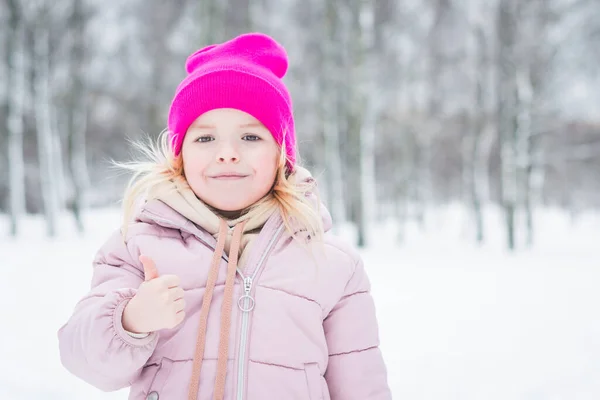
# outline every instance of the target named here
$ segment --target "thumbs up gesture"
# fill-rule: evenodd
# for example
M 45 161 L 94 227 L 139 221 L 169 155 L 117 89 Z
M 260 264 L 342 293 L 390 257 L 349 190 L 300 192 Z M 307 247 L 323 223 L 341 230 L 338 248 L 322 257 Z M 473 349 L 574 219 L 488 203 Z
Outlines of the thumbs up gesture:
M 185 308 L 184 291 L 179 285 L 181 280 L 175 275 L 167 275 L 159 276 L 154 260 L 142 254 L 139 258 L 143 265 L 146 280 L 140 285 L 136 294 L 129 302 L 123 311 L 122 323 L 125 330 L 135 333 L 147 333 L 160 330 L 173 328 L 182 322 L 185 317 Z

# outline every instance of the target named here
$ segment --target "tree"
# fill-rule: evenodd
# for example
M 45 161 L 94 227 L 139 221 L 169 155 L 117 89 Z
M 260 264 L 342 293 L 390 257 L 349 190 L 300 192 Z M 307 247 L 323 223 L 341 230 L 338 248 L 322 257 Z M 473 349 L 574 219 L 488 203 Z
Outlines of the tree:
M 326 168 L 326 173 L 328 188 L 328 198 L 333 220 L 336 222 L 336 227 L 346 221 L 346 205 L 344 200 L 343 175 L 343 168 L 341 155 L 339 109 L 343 69 L 341 49 L 336 45 L 340 42 L 343 28 L 336 0 L 327 0 L 324 6 L 322 24 L 323 33 L 320 49 L 320 60 L 321 70 L 319 87 L 321 91 L 319 95 L 324 148 L 324 164 Z
M 57 134 L 53 128 L 51 119 L 53 114 L 50 87 L 50 36 L 51 22 L 50 3 L 44 0 L 33 4 L 28 24 L 29 28 L 30 52 L 32 73 L 33 97 L 36 125 L 41 192 L 46 222 L 46 234 L 52 238 L 57 232 L 57 218 L 62 206 L 59 199 L 60 181 L 63 177 L 60 175 L 58 166 L 61 160 L 57 153 L 56 138 Z
M 510 250 L 515 250 L 515 215 L 517 204 L 517 192 L 518 188 L 517 171 L 517 112 L 516 61 L 515 52 L 516 7 L 513 0 L 499 0 L 497 11 L 497 57 L 498 73 L 497 86 L 498 102 L 497 119 L 501 148 L 501 182 L 502 204 L 504 208 L 507 238 L 507 245 Z
M 23 149 L 23 105 L 25 93 L 25 23 L 21 4 L 16 0 L 5 0 L 9 14 L 9 21 L 5 39 L 5 60 L 7 68 L 7 75 L 5 83 L 7 96 L 5 110 L 7 126 L 2 129 L 7 132 L 8 142 L 9 199 L 10 225 L 10 234 L 15 237 L 19 231 L 20 218 L 25 212 L 25 169 Z
M 471 206 L 475 228 L 475 239 L 478 244 L 484 243 L 484 216 L 482 208 L 483 204 L 489 200 L 489 159 L 491 152 L 491 147 L 495 134 L 490 116 L 491 90 L 489 83 L 492 69 L 489 33 L 486 29 L 486 19 L 488 15 L 479 2 L 473 2 L 469 7 L 468 21 L 470 29 L 468 54 L 467 58 L 473 73 L 473 106 L 468 109 L 465 132 L 462 143 L 462 162 L 465 198 L 465 202 Z
M 86 83 L 86 26 L 88 17 L 84 8 L 83 0 L 73 0 L 71 14 L 68 22 L 70 34 L 69 66 L 71 79 L 71 87 L 69 92 L 65 111 L 66 115 L 68 168 L 70 181 L 72 186 L 72 197 L 69 202 L 79 233 L 83 232 L 84 228 L 81 212 L 85 206 L 85 193 L 89 185 L 89 177 L 86 160 L 86 121 L 88 109 Z

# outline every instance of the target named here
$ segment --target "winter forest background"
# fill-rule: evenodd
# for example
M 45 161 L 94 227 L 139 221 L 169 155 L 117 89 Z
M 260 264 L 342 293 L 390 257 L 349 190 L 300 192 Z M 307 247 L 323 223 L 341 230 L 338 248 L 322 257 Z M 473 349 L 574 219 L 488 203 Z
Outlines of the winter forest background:
M 376 0 L 262 1 L 236 0 L 175 1 L 3 0 L 0 9 L 1 32 L 0 161 L 0 210 L 10 215 L 9 234 L 19 234 L 19 221 L 24 212 L 45 214 L 48 235 L 58 235 L 56 221 L 61 210 L 72 210 L 76 216 L 86 208 L 112 204 L 119 199 L 125 178 L 109 168 L 111 159 L 123 161 L 131 157 L 125 137 L 136 140 L 146 133 L 154 137 L 166 127 L 166 111 L 178 82 L 184 77 L 183 61 L 194 49 L 252 30 L 270 33 L 288 49 L 291 66 L 286 81 L 294 97 L 301 156 L 320 179 L 323 195 L 336 221 L 356 224 L 359 243 L 369 244 L 367 224 L 377 218 L 393 217 L 403 226 L 408 220 L 424 221 L 430 207 L 457 201 L 471 210 L 472 240 L 486 241 L 483 205 L 495 204 L 503 208 L 506 247 L 519 247 L 518 233 L 524 245 L 535 241 L 535 209 L 542 206 L 559 207 L 574 215 L 600 206 L 600 181 L 596 176 L 600 161 L 600 72 L 600 2 L 593 0 Z
M 516 232 L 523 232 L 524 244 L 534 241 L 534 210 L 540 206 L 556 206 L 575 214 L 600 206 L 600 180 L 596 179 L 600 160 L 600 77 L 597 66 L 600 59 L 600 2 L 592 0 L 540 0 L 530 1 L 422 0 L 232 1 L 92 1 L 4 0 L 0 9 L 3 60 L 0 122 L 1 142 L 0 210 L 11 215 L 9 233 L 17 234 L 22 213 L 45 213 L 48 235 L 57 235 L 56 219 L 62 209 L 72 210 L 76 215 L 87 207 L 108 205 L 120 199 L 124 178 L 110 170 L 109 159 L 122 161 L 131 158 L 125 137 L 136 140 L 145 134 L 155 136 L 166 127 L 166 111 L 178 82 L 184 77 L 184 59 L 197 48 L 252 30 L 270 33 L 288 49 L 291 65 L 286 81 L 294 97 L 301 156 L 320 178 L 323 194 L 336 221 L 351 221 L 357 225 L 361 244 L 369 241 L 365 225 L 375 217 L 392 216 L 402 223 L 411 219 L 423 221 L 430 206 L 459 201 L 472 210 L 473 240 L 485 241 L 482 206 L 495 203 L 504 209 L 507 247 L 517 247 Z
M 118 206 L 128 177 L 111 168 L 110 160 L 128 161 L 133 155 L 127 141 L 156 136 L 166 127 L 167 108 L 184 73 L 184 60 L 195 49 L 253 30 L 272 35 L 287 48 L 291 65 L 285 80 L 293 96 L 298 139 L 302 161 L 318 177 L 322 198 L 332 213 L 337 232 L 359 245 L 369 269 L 380 322 L 381 342 L 395 399 L 527 399 L 600 399 L 600 277 L 598 239 L 600 223 L 600 1 L 596 0 L 69 0 L 0 0 L 0 272 L 0 307 L 3 329 L 0 352 L 0 399 L 125 399 L 123 392 L 110 398 L 63 371 L 58 358 L 56 331 L 69 316 L 76 301 L 88 290 L 93 254 L 120 222 Z

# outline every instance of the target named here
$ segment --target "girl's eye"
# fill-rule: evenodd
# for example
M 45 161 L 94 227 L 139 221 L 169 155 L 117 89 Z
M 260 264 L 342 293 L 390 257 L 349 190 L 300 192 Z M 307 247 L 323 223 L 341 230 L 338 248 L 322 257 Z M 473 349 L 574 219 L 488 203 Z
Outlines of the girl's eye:
M 198 138 L 195 140 L 202 143 L 207 142 L 214 140 L 214 138 L 210 136 L 202 136 Z
M 243 137 L 243 138 L 248 141 L 256 141 L 260 140 L 260 137 L 256 135 L 250 134 L 248 134 Z

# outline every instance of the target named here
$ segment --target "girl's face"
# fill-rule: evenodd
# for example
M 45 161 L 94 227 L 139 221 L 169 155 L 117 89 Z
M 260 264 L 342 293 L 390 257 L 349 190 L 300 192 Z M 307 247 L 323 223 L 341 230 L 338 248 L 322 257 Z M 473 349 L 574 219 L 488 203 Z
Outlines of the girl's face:
M 276 177 L 279 154 L 279 148 L 272 135 L 266 127 L 251 115 L 236 109 L 225 108 L 212 110 L 203 114 L 194 121 L 187 131 L 182 146 L 183 167 L 186 179 L 196 196 L 209 205 L 221 211 L 239 211 L 253 204 L 267 194 L 271 189 Z

